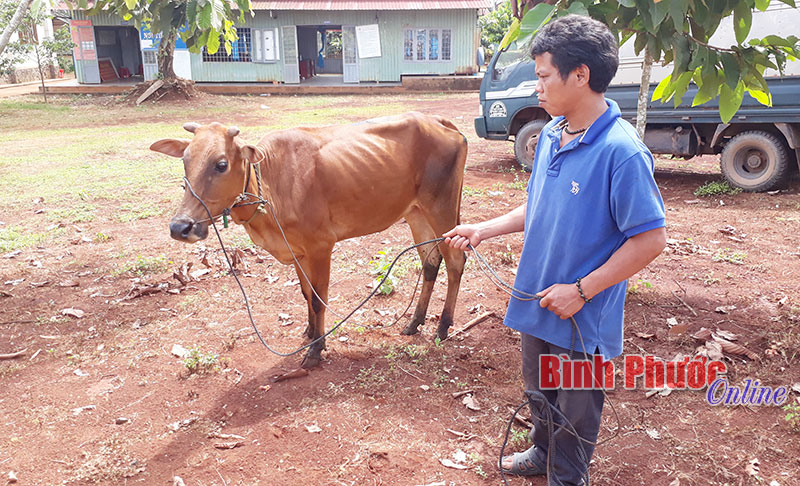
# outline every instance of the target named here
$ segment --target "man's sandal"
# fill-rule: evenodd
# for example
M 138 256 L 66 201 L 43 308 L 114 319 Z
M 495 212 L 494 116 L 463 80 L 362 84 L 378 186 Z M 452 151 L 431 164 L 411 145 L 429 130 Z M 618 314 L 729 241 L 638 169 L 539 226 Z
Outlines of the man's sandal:
M 535 447 L 532 447 L 523 452 L 515 453 L 511 456 L 507 456 L 503 457 L 502 462 L 503 462 L 510 457 L 513 461 L 512 467 L 509 469 L 502 469 L 506 473 L 521 476 L 531 476 L 546 475 L 546 467 L 535 460 Z

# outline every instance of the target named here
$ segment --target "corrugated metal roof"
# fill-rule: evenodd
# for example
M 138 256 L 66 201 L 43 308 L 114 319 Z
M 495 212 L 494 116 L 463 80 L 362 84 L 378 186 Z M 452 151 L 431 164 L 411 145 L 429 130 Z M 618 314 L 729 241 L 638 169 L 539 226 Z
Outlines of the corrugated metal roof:
M 412 1 L 386 0 L 316 0 L 302 1 L 280 0 L 252 0 L 252 6 L 254 10 L 347 10 L 433 10 L 490 8 L 492 5 L 491 0 L 420 0 Z

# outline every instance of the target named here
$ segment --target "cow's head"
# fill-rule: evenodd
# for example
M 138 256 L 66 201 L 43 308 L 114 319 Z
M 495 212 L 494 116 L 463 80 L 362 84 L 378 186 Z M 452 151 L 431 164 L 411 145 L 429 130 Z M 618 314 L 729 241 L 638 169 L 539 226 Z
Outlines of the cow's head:
M 150 149 L 168 155 L 181 158 L 184 164 L 185 174 L 197 196 L 204 201 L 213 217 L 217 217 L 227 208 L 231 207 L 242 192 L 249 167 L 247 160 L 252 160 L 256 150 L 252 145 L 247 145 L 236 140 L 239 130 L 236 126 L 227 127 L 215 122 L 208 125 L 202 126 L 196 123 L 186 123 L 183 128 L 195 135 L 191 140 L 181 139 L 164 139 L 151 144 Z M 170 223 L 170 235 L 180 241 L 192 243 L 206 238 L 208 234 L 209 216 L 201 204 L 186 186 L 184 196 L 180 207 Z

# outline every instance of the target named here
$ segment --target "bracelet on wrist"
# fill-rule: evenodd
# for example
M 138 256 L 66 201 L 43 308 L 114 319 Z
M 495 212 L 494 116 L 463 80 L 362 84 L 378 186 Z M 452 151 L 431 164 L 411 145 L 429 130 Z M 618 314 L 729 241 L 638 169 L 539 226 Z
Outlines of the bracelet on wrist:
M 582 278 L 578 277 L 575 284 L 578 290 L 581 297 L 584 301 L 585 303 L 589 303 L 592 302 L 592 299 L 586 297 L 583 290 L 581 286 L 581 282 Z

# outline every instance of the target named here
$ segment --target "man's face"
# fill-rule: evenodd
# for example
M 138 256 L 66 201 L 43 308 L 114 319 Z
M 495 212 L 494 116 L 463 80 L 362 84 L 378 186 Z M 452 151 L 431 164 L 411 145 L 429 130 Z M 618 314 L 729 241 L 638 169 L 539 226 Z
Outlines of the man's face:
M 575 98 L 579 96 L 576 83 L 577 77 L 575 71 L 571 72 L 566 80 L 563 80 L 558 70 L 552 63 L 552 55 L 548 52 L 534 57 L 536 68 L 536 74 L 539 78 L 536 89 L 538 95 L 539 105 L 547 111 L 553 117 L 563 115 L 570 112 L 575 103 Z

